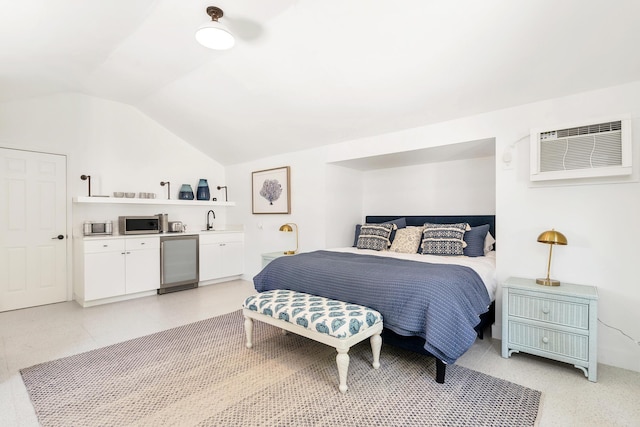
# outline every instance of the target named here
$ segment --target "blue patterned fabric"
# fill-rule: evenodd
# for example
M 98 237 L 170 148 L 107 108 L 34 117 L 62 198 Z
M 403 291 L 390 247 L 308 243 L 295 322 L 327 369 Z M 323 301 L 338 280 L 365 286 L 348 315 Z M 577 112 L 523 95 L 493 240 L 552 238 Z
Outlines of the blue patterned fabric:
M 391 232 L 396 229 L 396 225 L 391 223 L 387 223 L 383 224 L 363 224 L 361 227 L 359 236 L 357 242 L 357 248 L 362 249 L 369 249 L 378 251 L 387 249 L 391 245 L 390 238 Z
M 463 255 L 463 248 L 467 246 L 463 239 L 466 230 L 470 228 L 467 223 L 445 224 L 437 224 L 425 223 L 424 227 L 422 245 L 422 253 L 433 255 L 448 255 L 450 256 Z
M 384 326 L 400 335 L 409 336 L 419 336 L 425 339 L 425 350 L 447 363 L 454 363 L 474 342 L 477 336 L 474 328 L 479 322 L 479 316 L 488 310 L 490 298 L 481 278 L 470 268 L 456 265 L 434 264 L 375 256 L 325 251 L 318 251 L 273 259 L 254 279 L 254 287 L 260 292 L 277 289 L 288 289 L 354 303 L 376 310 L 384 317 Z
M 249 296 L 243 303 L 244 308 L 278 319 L 302 326 L 307 329 L 327 334 L 337 338 L 345 338 L 359 333 L 382 321 L 382 316 L 376 311 L 366 307 L 341 301 L 333 300 L 314 295 L 287 290 L 272 290 Z

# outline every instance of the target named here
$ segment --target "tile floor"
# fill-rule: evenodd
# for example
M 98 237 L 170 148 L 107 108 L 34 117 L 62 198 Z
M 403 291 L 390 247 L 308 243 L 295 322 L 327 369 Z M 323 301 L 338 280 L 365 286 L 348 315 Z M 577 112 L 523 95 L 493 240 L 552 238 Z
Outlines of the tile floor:
M 254 292 L 250 282 L 234 281 L 161 296 L 154 296 L 82 309 L 75 301 L 0 313 L 0 426 L 37 426 L 37 420 L 19 373 L 20 368 L 89 350 L 214 316 L 237 310 L 244 298 Z M 582 372 L 568 365 L 522 354 L 515 355 L 509 359 L 500 358 L 500 341 L 486 338 L 479 341 L 458 361 L 460 365 L 542 391 L 543 395 L 538 422 L 539 426 L 640 426 L 640 373 L 599 365 L 598 383 L 588 382 Z

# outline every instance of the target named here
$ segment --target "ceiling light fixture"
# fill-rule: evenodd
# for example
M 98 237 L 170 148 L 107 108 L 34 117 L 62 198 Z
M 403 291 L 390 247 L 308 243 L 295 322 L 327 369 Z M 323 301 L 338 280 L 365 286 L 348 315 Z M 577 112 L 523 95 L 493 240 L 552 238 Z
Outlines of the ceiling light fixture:
M 223 11 L 217 7 L 209 6 L 206 10 L 207 15 L 211 16 L 211 21 L 197 29 L 195 37 L 199 43 L 208 48 L 218 50 L 225 50 L 230 48 L 234 45 L 235 41 L 234 37 L 226 27 L 217 20 L 223 16 Z

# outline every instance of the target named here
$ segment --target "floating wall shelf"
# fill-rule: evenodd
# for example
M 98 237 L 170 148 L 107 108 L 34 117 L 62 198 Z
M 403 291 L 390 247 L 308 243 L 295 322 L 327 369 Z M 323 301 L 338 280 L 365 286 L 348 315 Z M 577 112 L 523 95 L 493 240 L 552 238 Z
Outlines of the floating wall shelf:
M 150 205 L 167 205 L 190 206 L 235 206 L 235 202 L 208 201 L 200 200 L 179 200 L 153 199 L 131 198 L 99 197 L 91 197 L 82 196 L 73 198 L 73 203 L 92 204 L 127 204 Z

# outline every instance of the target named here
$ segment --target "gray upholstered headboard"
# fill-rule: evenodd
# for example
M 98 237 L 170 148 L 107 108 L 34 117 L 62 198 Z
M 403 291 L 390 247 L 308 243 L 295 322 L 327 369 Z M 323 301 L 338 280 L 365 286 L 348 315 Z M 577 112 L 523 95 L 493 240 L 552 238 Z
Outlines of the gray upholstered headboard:
M 404 217 L 408 226 L 420 226 L 428 222 L 441 224 L 458 223 L 465 222 L 472 226 L 478 226 L 486 224 L 490 224 L 490 232 L 492 236 L 496 237 L 495 224 L 495 215 L 478 215 L 456 216 L 418 216 L 396 215 L 389 216 L 366 216 L 364 220 L 368 223 L 381 223 Z

